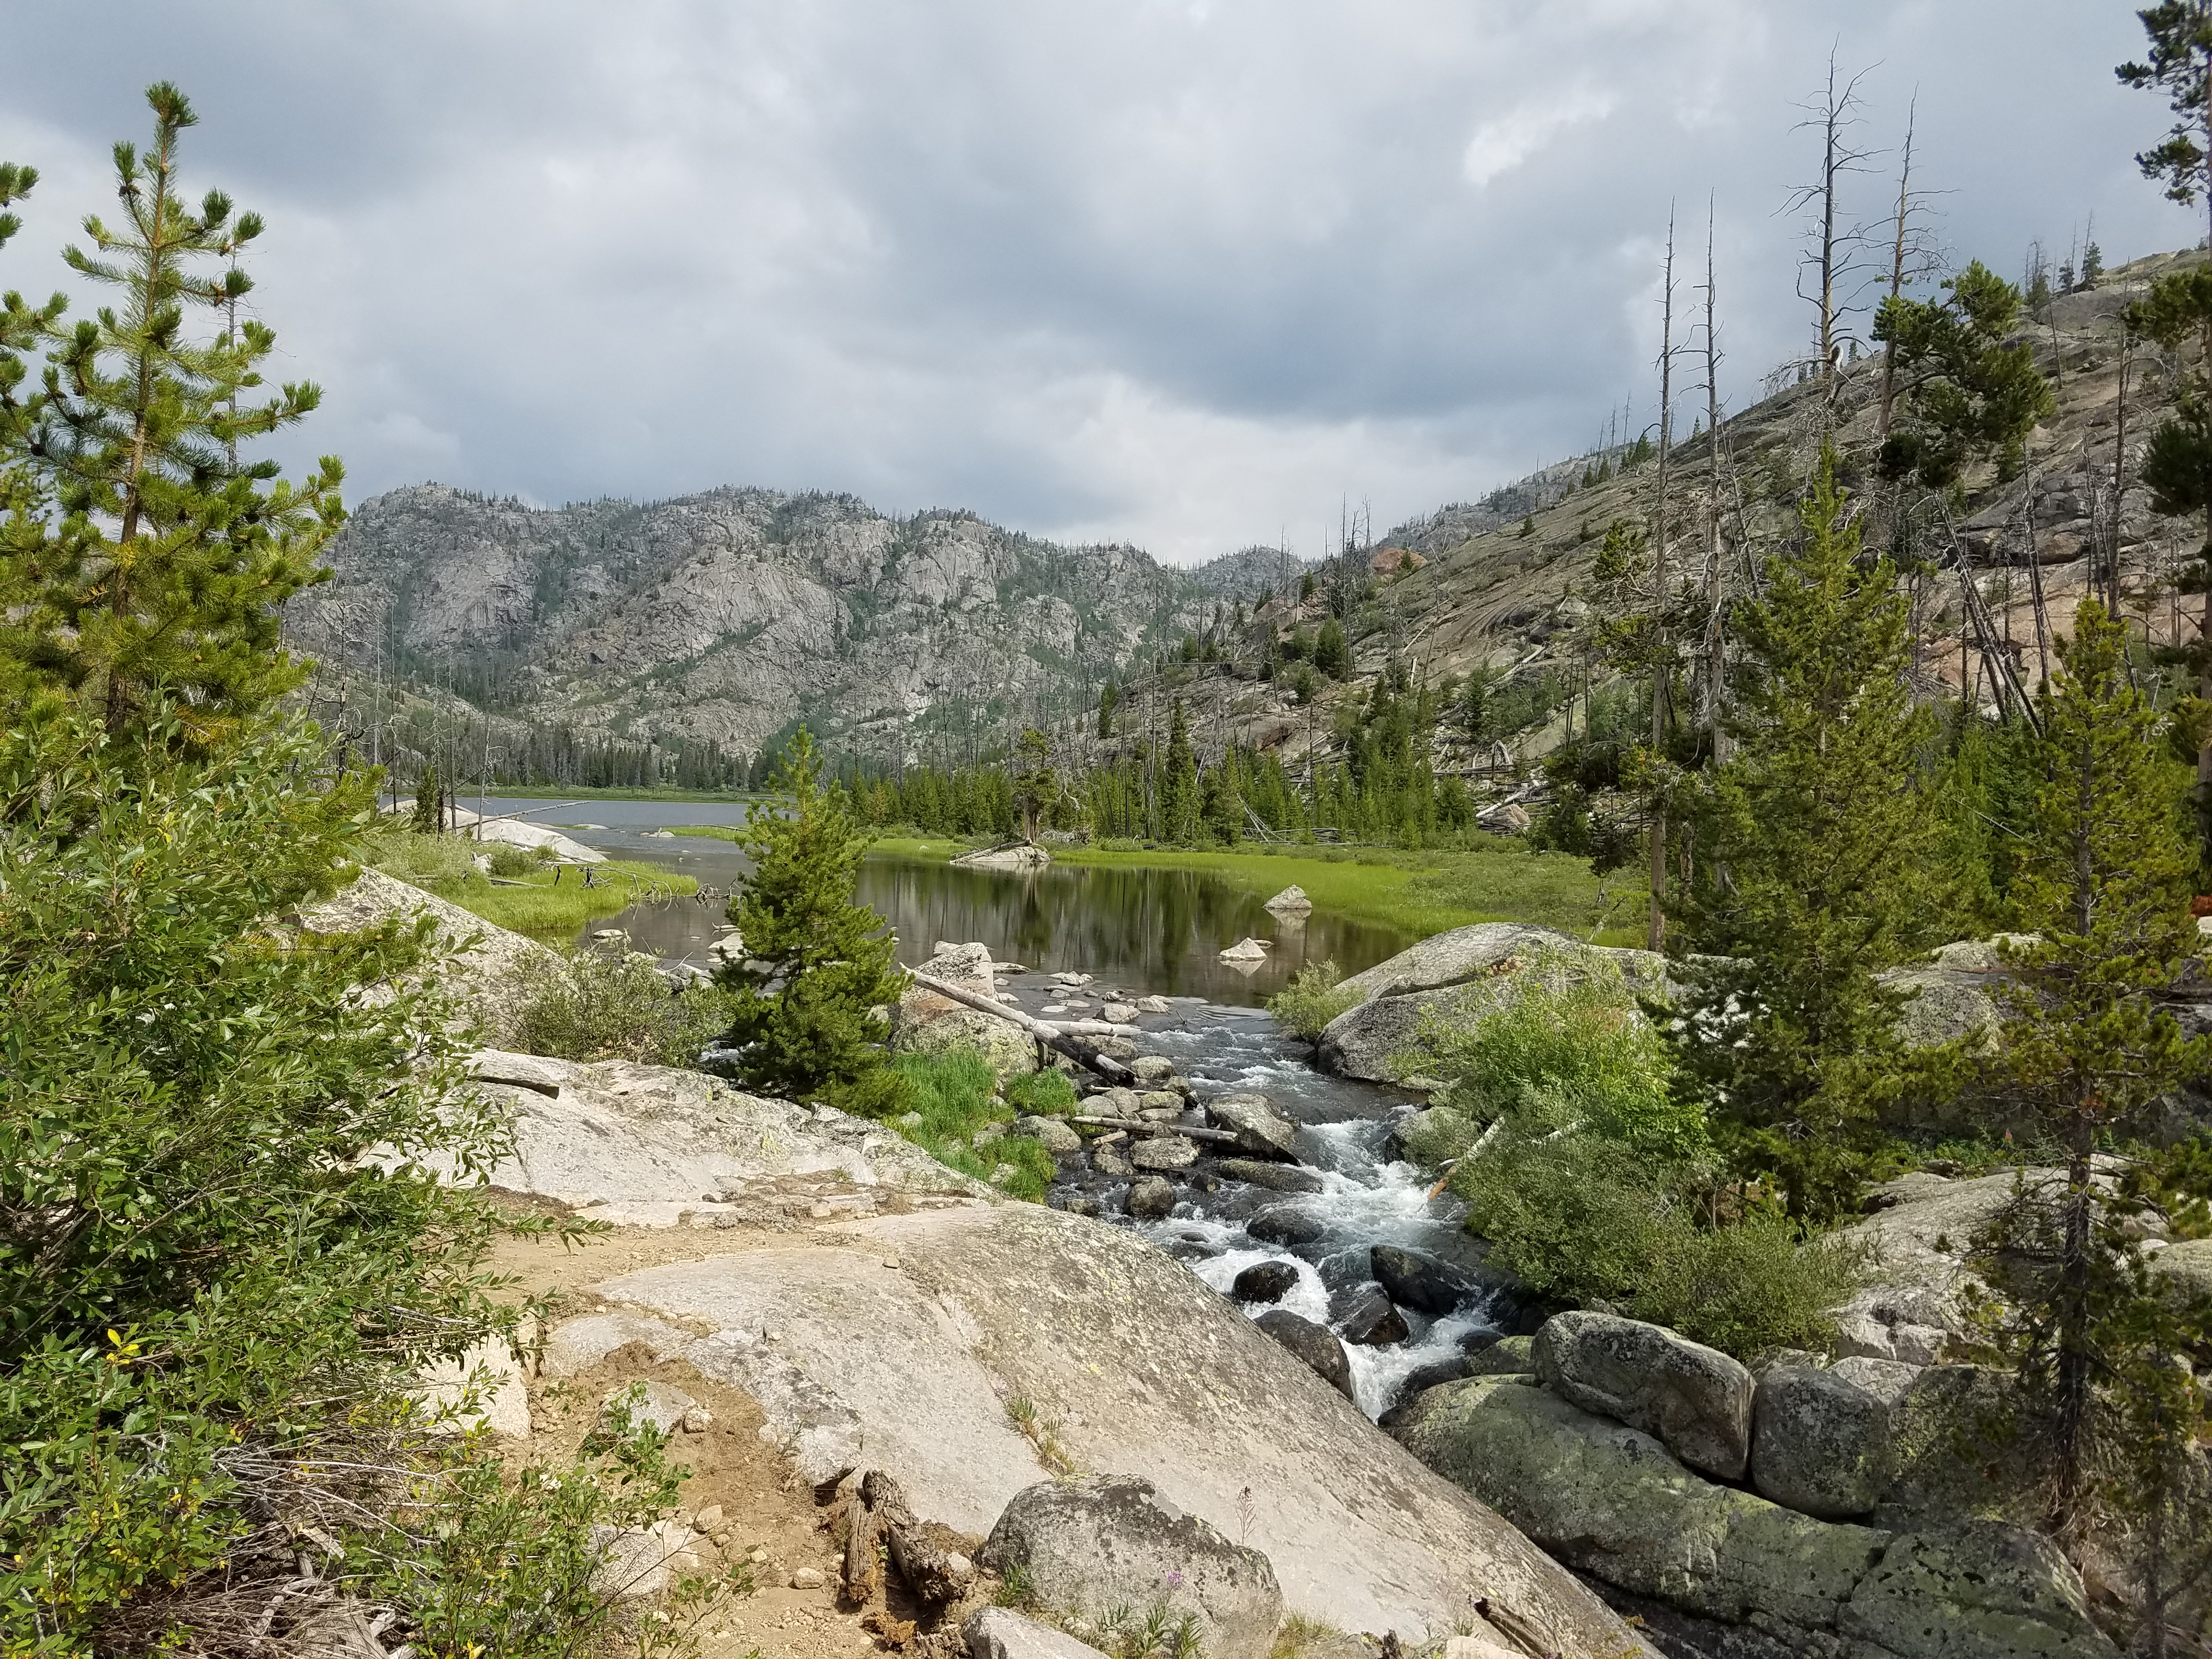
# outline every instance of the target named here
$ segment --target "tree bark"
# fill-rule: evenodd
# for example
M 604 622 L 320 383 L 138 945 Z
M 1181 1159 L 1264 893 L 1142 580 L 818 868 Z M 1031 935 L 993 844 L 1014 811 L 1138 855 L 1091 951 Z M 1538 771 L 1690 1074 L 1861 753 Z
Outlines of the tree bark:
M 1024 1030 L 1038 1042 L 1073 1059 L 1099 1075 L 1121 1085 L 1133 1085 L 1138 1080 L 1128 1066 L 1054 1026 L 981 994 L 945 982 L 918 971 L 909 970 L 909 977 L 923 988 L 972 1008 L 1000 1018 Z

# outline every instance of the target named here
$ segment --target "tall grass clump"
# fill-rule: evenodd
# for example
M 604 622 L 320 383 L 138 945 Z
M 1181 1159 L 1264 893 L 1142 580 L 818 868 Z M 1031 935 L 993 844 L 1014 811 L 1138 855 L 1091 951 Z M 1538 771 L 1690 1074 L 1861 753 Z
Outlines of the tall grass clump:
M 1340 973 L 1333 960 L 1304 965 L 1291 983 L 1268 1000 L 1267 1011 L 1296 1036 L 1308 1042 L 1317 1042 L 1328 1024 L 1363 1000 L 1359 992 L 1340 985 Z
M 979 1146 L 975 1137 L 990 1126 L 1009 1123 L 1018 1114 L 1014 1106 L 999 1096 L 997 1075 L 980 1054 L 970 1049 L 949 1049 L 934 1054 L 899 1054 L 892 1063 L 908 1087 L 910 1110 L 887 1121 L 902 1134 L 949 1167 L 987 1182 L 1005 1165 L 1012 1170 L 995 1183 L 1011 1196 L 1040 1203 L 1057 1170 L 1052 1156 L 1036 1139 L 1009 1134 L 986 1135 Z

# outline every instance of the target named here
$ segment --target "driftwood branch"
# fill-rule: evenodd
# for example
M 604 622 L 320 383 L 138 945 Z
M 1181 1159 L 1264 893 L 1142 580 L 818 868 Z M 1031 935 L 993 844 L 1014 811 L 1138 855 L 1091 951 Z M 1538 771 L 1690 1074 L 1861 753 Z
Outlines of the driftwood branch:
M 873 1593 L 878 1571 L 876 1544 L 878 1520 L 866 1501 L 861 1483 L 856 1483 L 849 1497 L 848 1512 L 848 1527 L 843 1565 L 842 1590 L 848 1601 L 855 1604 L 866 1602 Z
M 1064 1035 L 1077 1036 L 1108 1036 L 1135 1038 L 1143 1035 L 1142 1028 L 1131 1024 L 1097 1020 L 1042 1021 Z
M 915 984 L 953 1001 L 1008 1021 L 1049 1048 L 1078 1061 L 1088 1069 L 1117 1085 L 1133 1085 L 1138 1080 L 1129 1067 L 1063 1030 L 984 994 L 935 978 L 919 971 L 908 970 Z
M 1211 1128 L 1189 1127 L 1170 1122 L 1155 1122 L 1101 1115 L 1070 1115 L 1066 1121 L 1073 1123 L 1121 1129 L 1149 1134 L 1176 1134 L 1203 1142 L 1229 1145 L 1243 1145 L 1241 1138 L 1237 1133 Z

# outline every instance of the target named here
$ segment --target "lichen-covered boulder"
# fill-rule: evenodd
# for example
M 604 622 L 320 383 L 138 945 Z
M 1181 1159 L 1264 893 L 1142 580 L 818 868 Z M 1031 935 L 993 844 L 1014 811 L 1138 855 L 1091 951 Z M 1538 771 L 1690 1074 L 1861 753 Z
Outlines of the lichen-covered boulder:
M 1811 1629 L 1832 1629 L 1841 1607 L 1888 1542 L 1887 1533 L 1822 1522 L 1698 1477 L 1648 1433 L 1590 1413 L 1525 1379 L 1480 1377 L 1428 1389 L 1395 1433 L 1416 1456 L 1493 1507 L 1557 1558 L 1614 1586 L 1710 1618 L 1740 1624 L 1754 1614 Z
M 1838 1620 L 1838 1633 L 1914 1659 L 2117 1659 L 2119 1650 L 2090 1621 L 2082 1583 L 2054 1542 L 2021 1527 L 1995 1522 L 1977 1522 L 1942 1532 L 1906 1534 L 1893 1540 L 1844 1605 Z
M 1530 982 L 1562 982 L 1602 977 L 1620 980 L 1626 994 L 1660 994 L 1665 988 L 1664 958 L 1648 951 L 1594 946 L 1555 930 L 1516 923 L 1484 923 L 1451 930 L 1423 940 L 1403 952 L 1342 982 L 1363 1000 L 1330 1023 L 1321 1036 L 1316 1055 L 1323 1067 L 1349 1076 L 1382 1082 L 1421 1069 L 1416 1048 L 1423 1017 L 1431 1010 L 1470 1019 L 1512 1002 Z
M 1538 1378 L 1574 1404 L 1656 1436 L 1684 1462 L 1725 1480 L 1741 1480 L 1749 1464 L 1754 1384 L 1747 1369 L 1729 1356 L 1658 1326 L 1609 1315 L 1576 1311 L 1556 1316 L 1537 1331 L 1532 1353 Z
M 1284 1611 L 1283 1594 L 1266 1555 L 1233 1543 L 1202 1518 L 1182 1510 L 1140 1476 L 1105 1475 L 1042 1482 L 1020 1492 L 1008 1504 L 982 1547 L 982 1561 L 998 1571 L 1020 1567 L 1039 1603 L 1057 1612 L 1124 1607 L 1145 1609 L 1164 1604 L 1171 1615 L 1194 1614 L 1205 1652 L 1219 1659 L 1266 1659 Z
M 917 982 L 909 982 L 892 1013 L 892 1045 L 898 1050 L 928 1054 L 969 1049 L 979 1055 L 1000 1078 L 1033 1072 L 1039 1066 L 1036 1041 L 1018 1025 L 939 994 Z M 995 996 L 994 967 L 986 945 L 972 944 L 942 946 L 918 971 L 937 980 L 985 997 Z
M 1779 1366 L 1767 1370 L 1757 1384 L 1749 1474 L 1753 1488 L 1762 1496 L 1787 1508 L 1828 1520 L 1856 1519 L 1872 1514 L 1894 1474 L 1891 1407 L 1879 1395 L 1832 1370 L 1800 1366 Z

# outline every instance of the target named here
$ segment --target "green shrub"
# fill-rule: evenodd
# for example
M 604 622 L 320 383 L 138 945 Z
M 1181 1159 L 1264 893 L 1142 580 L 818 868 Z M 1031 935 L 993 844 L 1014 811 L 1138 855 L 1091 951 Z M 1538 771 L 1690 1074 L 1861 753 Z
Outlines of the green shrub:
M 1363 1000 L 1359 992 L 1340 986 L 1340 973 L 1333 961 L 1304 965 L 1291 984 L 1268 1000 L 1267 1010 L 1291 1031 L 1307 1042 L 1317 1042 L 1326 1025 Z
M 977 1148 L 972 1138 L 988 1124 L 1010 1122 L 1018 1113 L 994 1093 L 997 1075 L 980 1054 L 970 1049 L 950 1049 L 932 1054 L 901 1054 L 892 1063 L 908 1087 L 911 1111 L 889 1121 L 900 1133 L 952 1169 L 988 1182 L 1000 1164 L 1012 1164 L 1014 1173 L 997 1184 L 1009 1195 L 1040 1202 L 1057 1170 L 1053 1157 L 1039 1142 L 1024 1136 L 1001 1135 Z
M 1670 1054 L 1662 1036 L 1634 1008 L 1620 971 L 1601 957 L 1586 961 L 1560 957 L 1451 1003 L 1425 1009 L 1413 1048 L 1395 1061 L 1401 1075 L 1425 1073 L 1445 1081 L 1444 1103 L 1480 1122 L 1509 1116 L 1523 1127 L 1559 1128 L 1576 1124 L 1650 1154 L 1674 1158 L 1693 1155 L 1705 1142 L 1702 1111 L 1672 1090 Z
M 1415 1164 L 1434 1169 L 1461 1157 L 1478 1138 L 1482 1127 L 1474 1119 L 1447 1105 L 1437 1105 L 1413 1115 L 1399 1131 L 1399 1139 L 1407 1158 Z
M 701 1051 L 730 1026 L 733 994 L 703 981 L 674 992 L 650 958 L 634 952 L 616 959 L 589 950 L 573 956 L 567 977 L 549 982 L 523 1009 L 517 1039 L 526 1052 L 581 1061 L 617 1059 L 677 1066 L 696 1066 Z
M 470 888 L 484 884 L 474 862 L 475 850 L 472 844 L 453 836 L 417 833 L 410 829 L 386 826 L 368 836 L 362 842 L 362 861 L 387 874 L 455 902 Z
M 483 845 L 482 852 L 492 875 L 516 878 L 539 872 L 550 860 L 550 850 L 538 847 L 526 847 L 496 842 Z
M 1469 1203 L 1468 1229 L 1492 1242 L 1492 1259 L 1552 1299 L 1577 1304 L 1601 1300 L 1631 1316 L 1664 1325 L 1747 1361 L 1782 1346 L 1825 1349 L 1833 1333 L 1826 1310 L 1846 1299 L 1864 1275 L 1862 1255 L 1833 1237 L 1807 1236 L 1790 1222 L 1757 1212 L 1738 1222 L 1707 1228 L 1696 1213 L 1706 1173 L 1700 1165 L 1668 1164 L 1617 1140 L 1586 1133 L 1530 1136 L 1509 1130 L 1480 1155 L 1462 1160 L 1452 1176 L 1452 1188 Z
M 0 995 L 9 1010 L 0 1077 L 0 1650 L 81 1652 L 118 1625 L 175 1606 L 207 1580 L 298 1571 L 266 1528 L 306 1486 L 305 1464 L 404 1399 L 420 1368 L 519 1316 L 492 1304 L 481 1261 L 501 1220 L 480 1195 L 439 1184 L 429 1161 L 482 1175 L 504 1150 L 501 1127 L 459 1079 L 436 998 L 404 988 L 427 945 L 428 927 L 386 922 L 300 949 L 270 922 L 334 890 L 349 868 L 373 801 L 369 780 L 330 777 L 312 727 L 250 732 L 202 763 L 180 763 L 183 732 L 155 720 L 142 743 L 109 738 L 96 718 L 26 720 L 0 734 Z

